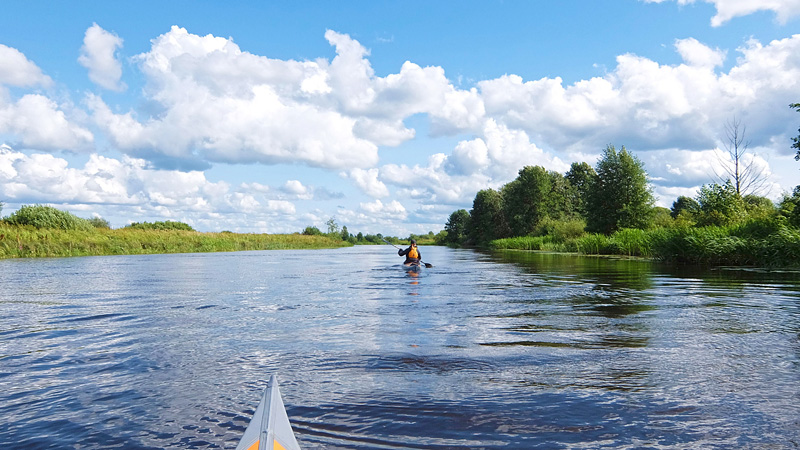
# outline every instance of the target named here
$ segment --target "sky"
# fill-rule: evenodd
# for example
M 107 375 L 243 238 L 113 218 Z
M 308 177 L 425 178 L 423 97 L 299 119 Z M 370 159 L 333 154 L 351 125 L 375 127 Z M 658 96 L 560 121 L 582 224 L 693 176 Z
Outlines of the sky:
M 643 162 L 659 206 L 669 207 L 679 195 L 695 196 L 700 186 L 718 181 L 729 145 L 725 126 L 738 121 L 747 146 L 745 161 L 761 169 L 767 183 L 759 194 L 777 200 L 800 183 L 800 162 L 794 161 L 791 138 L 798 135 L 800 115 L 788 105 L 800 101 L 800 0 L 718 0 L 404 1 L 172 1 L 58 2 L 34 0 L 4 0 L 0 22 L 0 199 L 5 217 L 24 205 L 47 204 L 87 218 L 103 217 L 116 229 L 133 222 L 173 220 L 188 223 L 197 230 L 254 233 L 292 233 L 313 225 L 326 232 L 329 218 L 354 233 L 403 236 L 441 231 L 453 210 L 470 208 L 477 191 L 510 183 L 524 165 L 538 165 L 564 174 L 575 161 L 594 165 L 607 145 L 624 146 Z

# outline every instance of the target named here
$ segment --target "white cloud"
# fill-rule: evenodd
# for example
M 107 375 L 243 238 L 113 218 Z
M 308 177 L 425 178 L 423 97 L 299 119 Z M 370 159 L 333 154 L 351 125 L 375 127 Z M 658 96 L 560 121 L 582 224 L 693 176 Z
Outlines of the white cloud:
M 374 198 L 381 198 L 389 195 L 389 191 L 385 184 L 378 179 L 379 171 L 377 168 L 366 170 L 357 168 L 350 171 L 341 173 L 343 177 L 352 180 L 357 187 L 366 194 Z
M 381 200 L 377 199 L 372 202 L 360 203 L 360 209 L 365 212 L 375 217 L 396 220 L 405 220 L 407 213 L 406 209 L 400 202 L 393 200 L 388 203 L 383 203 Z
M 116 35 L 105 30 L 95 23 L 86 30 L 83 45 L 81 49 L 81 54 L 78 60 L 80 64 L 88 69 L 90 80 L 104 88 L 115 91 L 122 91 L 126 89 L 126 85 L 121 81 L 122 71 L 121 63 L 116 56 L 117 50 L 122 47 L 123 40 Z
M 51 85 L 52 81 L 48 76 L 44 75 L 39 67 L 28 59 L 19 50 L 0 44 L 0 76 L 0 85 L 5 85 L 23 87 L 27 87 L 41 85 L 46 87 Z
M 307 186 L 303 185 L 303 183 L 298 180 L 287 180 L 283 186 L 282 191 L 298 199 L 312 199 L 314 196 L 313 189 Z
M 227 182 L 210 182 L 201 171 L 184 172 L 150 169 L 144 160 L 124 157 L 120 160 L 93 154 L 82 168 L 69 167 L 68 161 L 49 154 L 24 154 L 5 145 L 0 148 L 0 198 L 9 203 L 58 203 L 68 205 L 74 210 L 91 210 L 96 212 L 96 208 L 114 212 L 118 208 L 124 208 L 125 221 L 129 222 L 141 220 L 138 216 L 143 215 L 149 220 L 182 217 L 191 222 L 203 220 L 213 229 L 219 230 L 229 219 L 222 219 L 221 212 L 231 216 L 230 221 L 235 223 L 242 214 L 266 220 L 281 216 L 286 224 L 294 225 L 295 205 L 290 201 L 265 198 L 263 194 L 270 189 L 257 183 L 241 185 L 235 190 Z M 272 228 L 272 232 L 294 230 L 282 228 Z M 218 223 L 214 224 L 211 219 L 218 215 Z
M 712 49 L 693 38 L 678 39 L 675 44 L 677 51 L 688 65 L 707 68 L 713 68 L 722 65 L 725 59 L 725 52 L 719 49 Z
M 96 122 L 108 133 L 116 147 L 135 155 L 147 156 L 158 162 L 159 158 L 179 161 L 245 163 L 258 162 L 268 164 L 287 162 L 300 162 L 311 166 L 330 168 L 367 167 L 377 162 L 377 145 L 354 134 L 357 119 L 328 108 L 325 101 L 314 102 L 313 98 L 327 92 L 328 65 L 325 61 L 305 62 L 274 60 L 241 51 L 233 41 L 209 35 L 202 37 L 188 33 L 185 29 L 173 27 L 170 31 L 154 40 L 151 50 L 135 58 L 147 80 L 146 95 L 164 110 L 160 116 L 138 119 L 134 113 L 116 114 L 98 97 L 88 97 Z
M 711 25 L 717 27 L 722 25 L 734 18 L 749 15 L 761 11 L 772 11 L 776 14 L 777 18 L 780 23 L 785 23 L 790 19 L 800 14 L 800 0 L 701 0 L 715 6 L 717 13 L 711 20 Z M 696 2 L 696 0 L 676 0 L 679 5 L 691 4 Z M 648 3 L 661 3 L 668 0 L 643 0 Z
M 17 101 L 4 104 L 0 97 L 0 134 L 8 133 L 16 136 L 23 146 L 43 150 L 88 150 L 93 143 L 94 136 L 88 129 L 70 121 L 62 108 L 54 101 L 42 95 L 34 94 L 27 94 Z

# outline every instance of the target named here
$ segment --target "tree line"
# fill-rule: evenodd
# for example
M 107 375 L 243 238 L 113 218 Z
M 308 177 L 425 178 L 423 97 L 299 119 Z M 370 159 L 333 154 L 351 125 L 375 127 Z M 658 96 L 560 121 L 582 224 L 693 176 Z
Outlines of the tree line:
M 494 241 L 507 238 L 545 236 L 561 242 L 594 233 L 608 236 L 627 229 L 688 228 L 730 226 L 751 221 L 778 221 L 772 227 L 784 226 L 800 227 L 800 186 L 796 187 L 791 195 L 786 194 L 777 205 L 767 198 L 752 193 L 745 194 L 729 179 L 724 182 L 703 185 L 695 197 L 680 196 L 669 209 L 655 206 L 653 191 L 642 162 L 624 147 L 619 150 L 609 144 L 594 168 L 584 162 L 572 164 L 568 172 L 564 174 L 537 166 L 527 166 L 521 169 L 515 179 L 498 189 L 483 189 L 476 194 L 471 210 L 459 209 L 449 216 L 441 243 L 453 246 L 487 247 Z

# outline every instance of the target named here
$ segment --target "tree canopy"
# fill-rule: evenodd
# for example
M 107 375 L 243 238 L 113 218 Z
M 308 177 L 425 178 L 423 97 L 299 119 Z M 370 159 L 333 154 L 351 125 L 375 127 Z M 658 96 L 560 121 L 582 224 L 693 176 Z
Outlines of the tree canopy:
M 643 228 L 647 226 L 652 216 L 655 200 L 652 193 L 643 164 L 639 159 L 628 152 L 624 146 L 619 152 L 610 144 L 605 150 L 596 167 L 597 174 L 591 187 L 587 212 L 587 226 L 589 230 L 608 234 L 622 228 Z

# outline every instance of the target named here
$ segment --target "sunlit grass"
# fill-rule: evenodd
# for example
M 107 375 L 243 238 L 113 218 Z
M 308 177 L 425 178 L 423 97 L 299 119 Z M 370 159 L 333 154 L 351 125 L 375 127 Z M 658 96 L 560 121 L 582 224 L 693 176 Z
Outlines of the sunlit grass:
M 684 264 L 777 266 L 794 267 L 800 266 L 800 231 L 777 220 L 757 220 L 742 224 L 726 226 L 659 228 L 647 230 L 633 229 L 622 229 L 610 235 L 588 233 L 558 242 L 548 235 L 498 239 L 490 243 L 490 249 L 506 249 L 575 252 L 590 255 L 616 255 L 648 257 L 668 262 Z
M 322 236 L 311 236 L 296 234 L 242 234 L 225 232 L 219 233 L 204 233 L 192 231 L 165 230 L 109 229 L 72 230 L 40 229 L 29 226 L 19 226 L 0 223 L 0 258 L 47 257 L 134 254 L 213 252 L 252 250 L 299 249 L 331 248 L 349 246 L 349 243 Z

